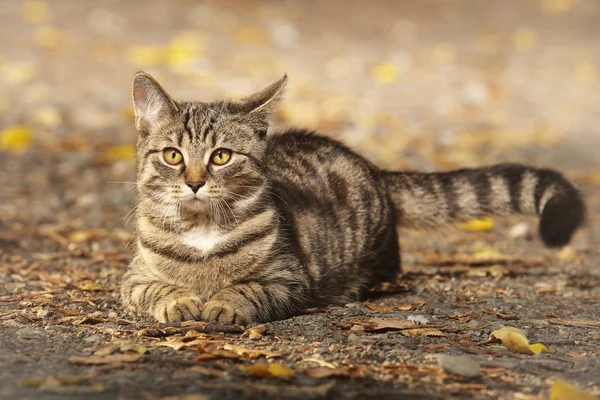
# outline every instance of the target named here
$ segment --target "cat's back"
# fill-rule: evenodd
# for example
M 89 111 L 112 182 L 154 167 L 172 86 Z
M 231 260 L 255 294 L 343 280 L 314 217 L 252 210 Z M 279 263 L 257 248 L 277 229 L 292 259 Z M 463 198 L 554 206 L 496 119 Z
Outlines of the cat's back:
M 337 141 L 307 131 L 293 130 L 269 137 L 265 161 L 274 201 L 279 204 L 283 225 L 287 227 L 292 240 L 308 265 L 313 265 L 313 275 L 329 274 L 330 268 L 340 272 L 354 273 L 354 267 L 360 265 L 365 254 L 370 254 L 388 226 L 386 222 L 394 219 L 389 203 L 389 199 L 379 171 L 375 166 Z M 339 284 L 340 274 L 331 274 L 331 279 L 337 279 Z

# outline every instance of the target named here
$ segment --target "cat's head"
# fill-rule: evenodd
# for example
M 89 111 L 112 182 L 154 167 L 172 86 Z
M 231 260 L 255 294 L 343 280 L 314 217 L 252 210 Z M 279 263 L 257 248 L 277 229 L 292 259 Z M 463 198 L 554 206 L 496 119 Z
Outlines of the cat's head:
M 209 103 L 195 102 L 175 102 L 151 75 L 141 72 L 135 75 L 133 82 L 133 98 L 136 128 L 139 132 L 137 151 L 138 190 L 144 201 L 170 206 L 176 206 L 194 212 L 210 212 L 244 200 L 266 185 L 266 179 L 261 167 L 265 155 L 266 139 L 270 113 L 280 97 L 287 81 L 287 76 L 259 92 L 237 101 L 218 101 Z

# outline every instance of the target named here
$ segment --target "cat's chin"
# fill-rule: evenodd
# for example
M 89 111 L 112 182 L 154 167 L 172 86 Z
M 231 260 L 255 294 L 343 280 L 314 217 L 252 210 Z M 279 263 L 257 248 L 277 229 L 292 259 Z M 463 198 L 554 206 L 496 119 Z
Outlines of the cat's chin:
M 186 209 L 189 211 L 197 213 L 202 212 L 209 212 L 210 210 L 210 205 L 209 201 L 204 200 L 196 198 L 192 198 L 181 203 L 181 207 Z

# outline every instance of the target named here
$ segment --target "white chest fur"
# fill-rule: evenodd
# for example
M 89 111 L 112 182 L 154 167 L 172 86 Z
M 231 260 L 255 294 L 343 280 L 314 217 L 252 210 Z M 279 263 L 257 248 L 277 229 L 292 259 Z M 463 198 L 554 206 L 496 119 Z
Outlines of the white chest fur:
M 198 250 L 204 253 L 208 253 L 220 243 L 224 242 L 227 238 L 227 235 L 212 227 L 198 227 L 190 230 L 182 235 L 182 243 Z

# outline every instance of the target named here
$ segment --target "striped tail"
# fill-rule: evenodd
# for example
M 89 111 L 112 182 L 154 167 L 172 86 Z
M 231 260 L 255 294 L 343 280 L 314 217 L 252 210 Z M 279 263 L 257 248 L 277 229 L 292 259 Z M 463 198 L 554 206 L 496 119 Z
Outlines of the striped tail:
M 540 215 L 539 234 L 547 247 L 560 247 L 568 244 L 575 231 L 583 224 L 585 217 L 585 205 L 580 191 L 558 172 L 550 169 L 539 169 L 517 164 L 501 164 L 495 166 L 436 173 L 396 172 L 384 172 L 384 176 L 401 225 L 420 228 L 431 228 L 454 222 L 458 222 L 488 215 L 502 215 L 515 213 L 528 214 Z

